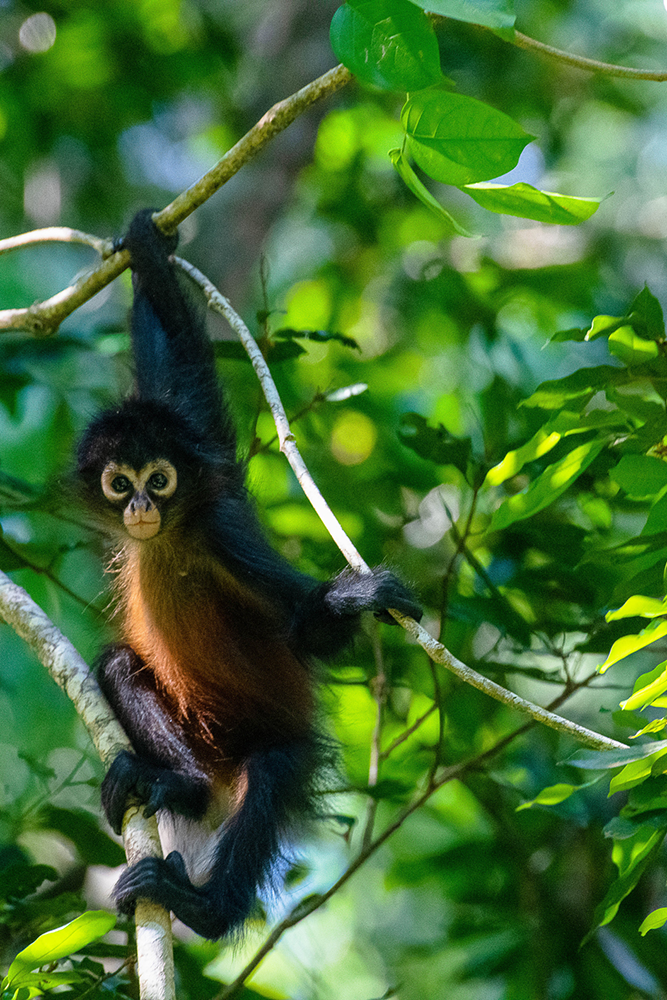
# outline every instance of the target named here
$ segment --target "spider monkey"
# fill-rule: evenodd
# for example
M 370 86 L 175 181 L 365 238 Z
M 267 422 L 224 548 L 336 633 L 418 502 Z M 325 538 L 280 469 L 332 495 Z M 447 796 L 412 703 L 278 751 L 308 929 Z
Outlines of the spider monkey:
M 216 939 L 239 931 L 255 904 L 256 892 L 276 875 L 283 842 L 303 818 L 313 814 L 318 779 L 330 756 L 329 745 L 317 728 L 313 661 L 333 657 L 351 642 L 365 608 L 388 621 L 387 607 L 420 618 L 422 610 L 406 587 L 384 568 L 365 574 L 348 571 L 323 584 L 293 569 L 265 540 L 246 489 L 244 462 L 237 457 L 235 432 L 215 370 L 213 351 L 202 317 L 181 286 L 171 259 L 178 238 L 162 235 L 148 210 L 136 214 L 125 237 L 115 245 L 130 251 L 134 294 L 131 328 L 136 384 L 129 398 L 93 419 L 78 447 L 77 475 L 82 495 L 117 543 L 114 563 L 122 642 L 105 650 L 97 667 L 100 684 L 135 749 L 117 755 L 102 785 L 102 804 L 113 830 L 120 832 L 128 797 L 139 798 L 149 816 L 159 810 L 220 826 L 204 882 L 189 874 L 182 854 L 175 850 L 164 859 L 146 858 L 123 871 L 113 893 L 120 912 L 131 914 L 139 897 L 161 904 L 203 937 Z

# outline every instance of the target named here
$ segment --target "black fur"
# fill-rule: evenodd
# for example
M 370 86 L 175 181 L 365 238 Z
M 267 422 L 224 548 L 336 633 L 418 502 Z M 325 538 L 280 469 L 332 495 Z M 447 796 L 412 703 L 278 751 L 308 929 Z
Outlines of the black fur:
M 146 859 L 124 871 L 114 892 L 120 910 L 131 913 L 138 898 L 148 898 L 166 907 L 204 937 L 217 938 L 238 931 L 254 906 L 257 889 L 268 882 L 280 858 L 281 844 L 303 817 L 314 814 L 314 792 L 332 753 L 313 722 L 313 711 L 291 704 L 284 678 L 306 699 L 312 683 L 308 665 L 313 658 L 332 658 L 351 642 L 365 609 L 386 620 L 388 606 L 418 618 L 422 611 L 409 591 L 386 569 L 363 575 L 347 570 L 325 584 L 297 572 L 267 544 L 245 488 L 244 465 L 237 459 L 235 434 L 218 381 L 202 317 L 190 302 L 169 259 L 177 241 L 159 234 L 148 211 L 138 213 L 122 243 L 132 256 L 134 295 L 132 334 L 137 386 L 131 398 L 96 418 L 83 436 L 78 453 L 78 474 L 84 496 L 119 538 L 125 538 L 121 513 L 101 496 L 100 473 L 110 460 L 140 469 L 148 462 L 166 458 L 178 471 L 178 486 L 172 498 L 160 504 L 161 528 L 158 537 L 139 543 L 142 560 L 164 559 L 163 577 L 196 606 L 197 594 L 219 593 L 221 579 L 234 578 L 241 589 L 214 597 L 222 617 L 233 615 L 224 643 L 244 657 L 244 676 L 220 678 L 221 691 L 227 683 L 234 708 L 223 718 L 210 718 L 195 705 L 192 712 L 180 705 L 175 691 L 128 644 L 114 646 L 103 655 L 99 672 L 101 685 L 132 742 L 135 754 L 120 753 L 103 783 L 102 802 L 110 823 L 119 832 L 128 797 L 137 796 L 151 813 L 162 809 L 194 819 L 203 819 L 212 801 L 216 774 L 236 791 L 240 804 L 222 825 L 208 879 L 202 886 L 192 884 L 180 854 L 174 851 L 166 860 Z M 283 650 L 294 666 L 282 675 L 270 649 Z M 180 579 L 173 552 L 180 552 L 191 571 Z M 198 664 L 192 663 L 193 693 Z M 253 705 L 262 703 L 262 713 L 254 714 Z

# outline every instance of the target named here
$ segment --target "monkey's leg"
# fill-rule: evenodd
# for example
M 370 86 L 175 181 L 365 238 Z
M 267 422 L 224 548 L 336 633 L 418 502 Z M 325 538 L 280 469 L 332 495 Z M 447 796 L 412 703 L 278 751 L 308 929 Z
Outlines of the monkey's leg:
M 138 898 L 148 898 L 170 910 L 187 925 L 202 936 L 211 939 L 223 937 L 239 929 L 253 908 L 257 889 L 268 881 L 280 857 L 281 843 L 299 818 L 312 811 L 311 804 L 313 773 L 317 766 L 318 740 L 313 738 L 252 754 L 246 765 L 247 788 L 241 806 L 222 826 L 208 881 L 200 886 L 194 886 L 188 877 L 181 855 L 173 851 L 165 861 L 147 857 L 121 874 L 115 893 L 118 906 L 124 912 L 131 913 Z
M 98 668 L 98 679 L 102 689 L 134 747 L 135 753 L 121 752 L 113 762 L 102 784 L 102 804 L 110 824 L 119 834 L 128 797 L 135 796 L 144 804 L 148 816 L 161 809 L 196 819 L 201 818 L 207 810 L 210 799 L 210 780 L 198 764 L 180 729 L 166 709 L 156 690 L 151 673 L 130 646 L 113 646 L 104 653 Z

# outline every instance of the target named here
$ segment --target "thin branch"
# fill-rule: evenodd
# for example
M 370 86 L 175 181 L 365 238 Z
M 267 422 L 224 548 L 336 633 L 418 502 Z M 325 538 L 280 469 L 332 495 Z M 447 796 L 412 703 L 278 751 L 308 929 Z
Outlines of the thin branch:
M 377 785 L 380 774 L 380 766 L 383 759 L 381 751 L 382 734 L 385 710 L 388 692 L 388 681 L 384 664 L 383 652 L 380 641 L 378 623 L 373 622 L 372 643 L 376 669 L 376 673 L 371 685 L 372 692 L 376 703 L 376 719 L 371 741 L 368 783 L 368 787 L 372 788 Z M 373 796 L 369 796 L 362 840 L 362 847 L 366 847 L 371 844 L 378 805 L 378 801 Z
M 571 66 L 586 72 L 591 72 L 613 77 L 663 82 L 667 80 L 667 71 L 661 70 L 645 70 L 608 63 L 574 54 L 538 41 L 515 30 L 505 36 L 501 36 L 503 40 L 523 49 L 537 52 L 554 60 Z M 429 17 L 434 25 L 450 25 L 454 19 L 443 15 L 431 13 Z M 494 30 L 484 25 L 474 25 L 482 30 L 489 31 Z
M 380 756 L 381 761 L 385 760 L 403 743 L 420 728 L 425 721 L 438 709 L 438 705 L 434 702 L 417 720 L 394 739 L 382 752 Z
M 102 760 L 108 766 L 120 750 L 132 750 L 130 744 L 87 665 L 72 644 L 56 627 L 25 591 L 0 570 L 0 615 L 30 647 L 53 678 L 73 702 Z M 164 909 L 146 901 L 139 901 L 136 910 L 138 967 L 142 1000 L 171 1000 L 175 997 L 170 917 Z M 126 812 L 123 827 L 124 844 L 129 864 L 147 856 L 162 856 L 156 817 L 145 818 L 142 809 L 132 806 Z
M 107 256 L 112 250 L 112 241 L 102 239 L 94 235 L 85 233 L 68 227 L 47 227 L 8 238 L 0 241 L 0 255 L 33 244 L 48 242 L 69 242 L 82 244 L 90 246 L 102 256 Z
M 71 598 L 82 606 L 84 610 L 89 611 L 99 618 L 104 618 L 104 612 L 92 602 L 73 591 L 56 576 L 49 567 L 42 567 L 28 559 L 24 554 L 17 552 L 7 540 L 7 536 L 3 535 L 3 545 L 15 556 L 24 563 L 25 568 L 29 569 L 36 574 L 44 576 Z
M 655 71 L 632 68 L 575 55 L 538 41 L 515 30 L 512 41 L 517 47 L 527 50 L 535 51 L 557 61 L 587 72 L 592 72 L 614 77 L 662 82 L 667 81 L 667 71 Z
M 262 148 L 313 104 L 322 99 L 331 95 L 352 81 L 352 75 L 343 65 L 339 64 L 289 97 L 273 105 L 252 129 L 223 156 L 213 168 L 154 217 L 156 224 L 167 232 L 171 231 L 197 208 L 206 201 L 246 163 L 258 153 Z
M 271 409 L 281 444 L 281 449 L 292 467 L 302 488 L 349 564 L 360 572 L 369 573 L 370 569 L 338 522 L 316 485 L 298 450 L 279 396 L 266 362 L 249 330 L 228 301 L 199 270 L 176 256 L 174 261 L 204 290 L 211 308 L 223 315 L 243 343 L 261 383 L 267 401 Z M 415 621 L 394 609 L 388 609 L 395 620 L 412 635 L 433 660 L 463 680 L 497 700 L 532 717 L 542 723 L 569 735 L 595 749 L 625 749 L 625 745 L 554 714 L 511 692 L 485 677 L 455 658 L 448 650 Z
M 213 194 L 269 142 L 314 103 L 336 92 L 351 80 L 352 76 L 346 68 L 339 65 L 267 111 L 257 124 L 219 160 L 217 164 L 192 186 L 154 216 L 155 223 L 166 232 L 170 232 Z M 129 266 L 130 258 L 128 251 L 120 251 L 112 254 L 93 270 L 47 300 L 24 308 L 0 310 L 0 330 L 24 330 L 40 335 L 51 335 L 67 316 L 105 287 Z M 73 230 L 63 229 L 64 239 L 71 242 Z M 29 234 L 24 234 L 19 245 L 27 245 Z M 112 246 L 106 241 L 99 242 L 106 249 Z

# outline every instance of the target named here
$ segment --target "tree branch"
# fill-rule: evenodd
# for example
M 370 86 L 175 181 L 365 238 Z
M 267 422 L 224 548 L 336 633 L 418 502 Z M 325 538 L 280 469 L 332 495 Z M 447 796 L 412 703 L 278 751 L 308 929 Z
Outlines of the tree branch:
M 257 124 L 219 160 L 217 164 L 198 181 L 153 217 L 156 223 L 164 232 L 170 232 L 213 194 L 269 142 L 314 103 L 336 92 L 351 80 L 352 76 L 346 68 L 339 65 L 267 111 Z M 47 300 L 24 308 L 0 310 L 0 330 L 24 330 L 39 335 L 48 335 L 55 332 L 64 319 L 118 276 L 129 265 L 130 257 L 128 251 L 120 251 L 112 254 L 92 271 Z M 34 240 L 29 233 L 4 242 L 4 252 L 35 242 L 42 242 L 48 239 L 85 242 L 104 252 L 110 252 L 112 245 L 110 241 L 99 241 L 73 230 L 63 228 L 61 237 L 55 236 L 56 230 L 37 230 Z
M 72 644 L 56 627 L 26 592 L 0 570 L 0 615 L 30 647 L 53 678 L 73 702 L 103 762 L 108 766 L 120 750 L 132 750 L 130 744 L 88 667 Z M 164 909 L 146 901 L 139 901 L 136 910 L 138 971 L 142 1000 L 171 1000 L 175 999 L 170 917 Z M 143 809 L 133 806 L 126 811 L 123 827 L 124 846 L 130 864 L 146 856 L 162 856 L 156 817 L 144 818 Z
M 667 71 L 658 71 L 644 70 L 607 63 L 585 57 L 575 55 L 538 41 L 515 30 L 513 37 L 513 44 L 520 48 L 537 52 L 559 62 L 587 72 L 592 72 L 613 77 L 660 82 L 667 81 Z

